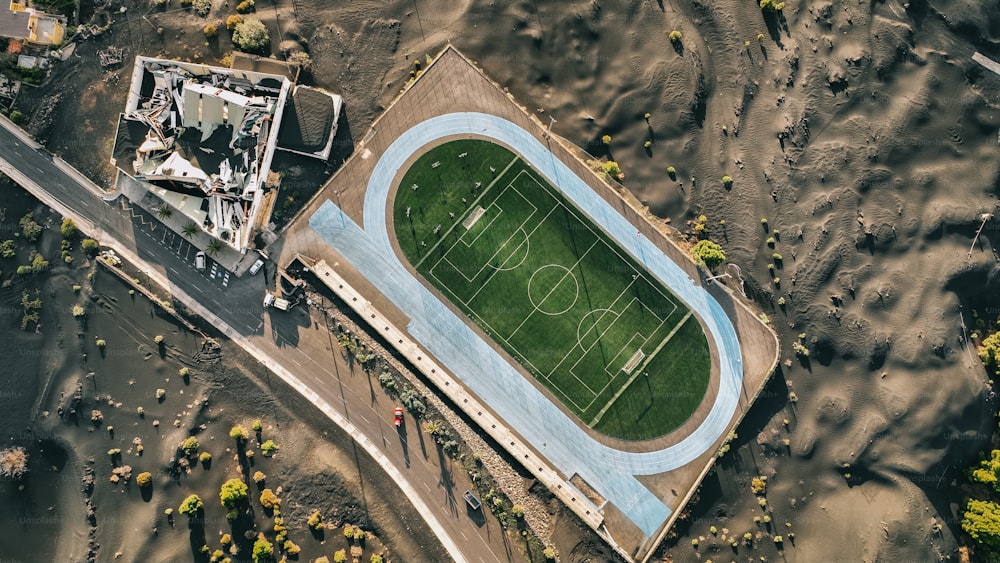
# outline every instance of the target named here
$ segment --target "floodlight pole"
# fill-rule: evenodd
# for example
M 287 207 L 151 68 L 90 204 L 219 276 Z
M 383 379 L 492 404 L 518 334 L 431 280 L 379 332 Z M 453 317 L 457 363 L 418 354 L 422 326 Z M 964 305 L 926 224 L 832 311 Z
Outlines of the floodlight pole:
M 992 218 L 992 214 L 988 213 L 984 213 L 982 216 L 983 220 L 970 247 L 967 257 L 971 259 L 973 251 L 980 235 L 985 226 L 986 223 Z
M 544 136 L 546 139 L 550 139 L 551 135 L 551 131 L 552 125 L 558 120 L 555 120 L 553 116 L 549 115 L 550 121 L 545 133 Z
M 705 279 L 705 283 L 708 284 L 708 283 L 721 278 L 726 277 L 731 277 L 729 278 L 733 277 L 727 272 L 719 275 L 709 277 Z

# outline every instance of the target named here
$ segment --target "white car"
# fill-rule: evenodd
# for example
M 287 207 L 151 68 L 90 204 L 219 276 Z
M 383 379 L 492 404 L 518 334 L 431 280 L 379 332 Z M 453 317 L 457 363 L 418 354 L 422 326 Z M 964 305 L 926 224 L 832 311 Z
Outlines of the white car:
M 196 255 L 195 261 L 195 265 L 197 270 L 201 271 L 206 269 L 206 255 L 204 251 L 199 251 Z
M 256 275 L 261 269 L 264 265 L 264 261 L 261 259 L 257 259 L 252 265 L 249 269 L 250 275 Z

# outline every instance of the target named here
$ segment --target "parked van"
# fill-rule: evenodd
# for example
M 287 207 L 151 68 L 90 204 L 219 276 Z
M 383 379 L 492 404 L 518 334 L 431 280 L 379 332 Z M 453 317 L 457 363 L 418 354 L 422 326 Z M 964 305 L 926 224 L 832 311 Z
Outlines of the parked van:
M 206 269 L 206 255 L 204 251 L 200 251 L 196 253 L 195 264 L 197 270 L 202 271 Z

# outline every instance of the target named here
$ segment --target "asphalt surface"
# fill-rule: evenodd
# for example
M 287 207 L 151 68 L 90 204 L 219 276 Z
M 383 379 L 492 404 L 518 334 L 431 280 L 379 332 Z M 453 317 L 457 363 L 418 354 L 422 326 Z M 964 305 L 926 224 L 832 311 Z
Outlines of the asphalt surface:
M 204 272 L 194 268 L 194 248 L 185 238 L 164 228 L 154 217 L 134 206 L 123 206 L 122 200 L 107 201 L 84 182 L 55 164 L 52 155 L 26 138 L 13 133 L 10 121 L 0 118 L 0 169 L 18 180 L 19 174 L 43 188 L 48 195 L 129 249 L 145 262 L 135 265 L 144 271 L 155 269 L 172 284 L 194 298 L 240 334 L 268 352 L 272 359 L 299 378 L 310 390 L 335 408 L 372 442 L 376 444 L 407 480 L 399 485 L 417 492 L 445 529 L 433 529 L 434 533 L 446 535 L 468 561 L 517 561 L 496 520 L 487 512 L 486 520 L 469 518 L 456 480 L 461 469 L 456 465 L 453 474 L 449 459 L 439 459 L 434 447 L 411 422 L 408 431 L 397 432 L 392 422 L 393 405 L 361 371 L 342 368 L 336 357 L 340 352 L 326 327 L 317 325 L 303 308 L 283 312 L 263 308 L 262 300 L 266 286 L 274 284 L 275 266 L 269 262 L 257 276 L 228 274 L 210 259 Z

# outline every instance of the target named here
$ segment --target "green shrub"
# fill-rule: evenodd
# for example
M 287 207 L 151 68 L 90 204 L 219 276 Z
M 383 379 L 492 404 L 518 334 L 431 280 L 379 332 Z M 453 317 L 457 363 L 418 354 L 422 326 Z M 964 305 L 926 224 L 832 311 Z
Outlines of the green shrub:
M 81 243 L 81 248 L 87 253 L 92 256 L 96 253 L 99 248 L 99 244 L 95 239 L 85 238 Z
M 310 515 L 307 520 L 307 525 L 312 529 L 317 530 L 322 527 L 322 518 L 321 514 L 318 510 L 314 510 Z
M 991 375 L 1000 373 L 1000 332 L 996 332 L 984 339 L 978 349 L 978 353 L 981 360 Z
M 42 233 L 42 226 L 35 222 L 34 213 L 28 213 L 28 214 L 21 218 L 21 219 L 18 223 L 21 227 L 21 234 L 27 239 L 33 242 L 37 240 Z
M 231 509 L 248 497 L 248 487 L 242 480 L 233 478 L 227 481 L 221 486 L 220 493 L 220 499 L 222 506 Z
M 273 545 L 261 536 L 254 542 L 252 554 L 254 563 L 260 563 L 269 560 L 273 554 Z
M 261 492 L 259 500 L 261 504 L 264 508 L 271 509 L 279 506 L 281 501 L 274 493 L 270 488 L 266 488 Z
M 22 265 L 17 268 L 16 273 L 19 275 L 27 275 L 32 273 L 32 269 L 31 267 L 26 265 Z
M 249 52 L 257 52 L 263 50 L 270 42 L 270 36 L 269 31 L 265 25 L 258 19 L 254 18 L 246 18 L 233 28 L 233 43 L 241 50 Z
M 203 500 L 196 494 L 192 494 L 183 501 L 179 507 L 178 512 L 188 516 L 194 516 L 203 509 Z
M 725 262 L 726 258 L 724 251 L 718 244 L 709 240 L 700 240 L 691 250 L 691 252 L 698 262 L 705 265 L 709 270 L 713 270 L 718 266 Z
M 212 4 L 211 0 L 193 0 L 192 5 L 194 11 L 197 15 L 202 16 L 207 16 L 211 9 Z
M 261 445 L 261 449 L 264 455 L 269 457 L 273 455 L 279 448 L 274 442 L 273 440 L 267 440 Z
M 33 259 L 31 264 L 31 268 L 32 272 L 38 273 L 43 271 L 47 269 L 50 263 L 40 254 L 36 254 Z
M 63 219 L 61 225 L 60 229 L 61 233 L 64 238 L 69 239 L 76 235 L 77 231 L 76 224 L 68 217 Z
M 192 456 L 197 452 L 199 447 L 199 443 L 196 437 L 192 436 L 186 439 L 180 443 L 179 447 L 183 452 L 187 456 Z
M 16 248 L 14 240 L 4 240 L 0 245 L 0 257 L 6 258 L 10 258 L 15 256 L 16 252 Z

